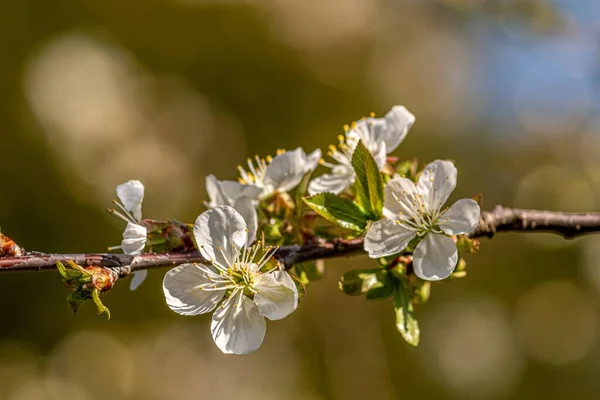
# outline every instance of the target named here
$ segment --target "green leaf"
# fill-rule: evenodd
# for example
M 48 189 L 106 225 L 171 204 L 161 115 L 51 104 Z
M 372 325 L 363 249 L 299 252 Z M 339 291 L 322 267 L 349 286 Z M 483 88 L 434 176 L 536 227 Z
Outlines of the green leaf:
M 418 346 L 420 334 L 419 326 L 414 314 L 414 310 L 406 284 L 404 280 L 399 280 L 394 297 L 394 307 L 396 315 L 396 327 L 408 343 L 414 346 Z
M 357 200 L 358 204 L 372 220 L 377 220 L 381 218 L 384 201 L 384 191 L 383 180 L 376 162 L 371 154 L 360 140 L 352 157 L 352 164 L 356 174 L 355 184 Z
M 321 193 L 313 196 L 304 198 L 304 202 L 316 212 L 327 220 L 331 221 L 344 228 L 356 231 L 360 231 L 364 230 L 368 222 L 367 218 L 358 206 L 348 199 L 342 198 L 331 193 Z
M 384 269 L 377 268 L 375 269 L 363 269 L 347 271 L 342 276 L 339 282 L 339 288 L 346 294 L 355 296 L 367 293 L 366 294 L 367 299 L 372 300 L 384 299 L 393 294 L 394 288 L 392 281 L 389 279 L 388 272 Z
M 366 294 L 366 299 L 371 301 L 378 300 L 384 300 L 390 298 L 394 293 L 394 285 L 390 282 L 386 282 L 383 286 L 369 290 Z

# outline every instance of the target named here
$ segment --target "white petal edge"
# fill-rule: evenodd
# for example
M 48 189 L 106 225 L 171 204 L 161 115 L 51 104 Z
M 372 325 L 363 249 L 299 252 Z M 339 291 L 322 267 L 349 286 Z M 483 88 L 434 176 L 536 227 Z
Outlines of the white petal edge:
M 248 234 L 246 223 L 241 215 L 232 207 L 224 205 L 222 206 L 217 206 L 203 213 L 197 218 L 193 229 L 193 233 L 200 252 L 207 260 L 213 260 L 224 267 L 230 266 L 230 264 L 234 262 L 239 250 L 246 244 Z
M 330 192 L 334 194 L 338 194 L 342 192 L 352 184 L 355 178 L 354 171 L 349 168 L 340 168 L 329 174 L 322 175 L 312 180 L 309 185 L 308 190 L 309 195 L 313 195 L 326 192 Z
M 308 169 L 307 172 L 309 171 L 313 171 L 317 167 L 322 156 L 322 153 L 320 149 L 315 149 L 315 150 L 306 156 L 307 160 L 307 165 Z
M 256 210 L 253 203 L 251 199 L 247 197 L 244 197 L 237 199 L 234 205 L 235 210 L 241 215 L 246 223 L 248 230 L 246 244 L 248 246 L 252 244 L 256 240 L 256 236 L 258 227 L 258 218 Z
M 450 161 L 436 160 L 426 166 L 418 180 L 417 187 L 418 191 L 423 197 L 431 212 L 435 212 L 440 210 L 446 202 L 456 186 L 457 180 L 457 169 Z
M 369 253 L 369 257 L 374 258 L 378 258 L 396 254 L 404 250 L 410 241 L 416 236 L 416 232 L 395 223 L 389 219 L 383 219 L 373 223 L 366 234 L 364 242 L 364 249 Z
M 270 187 L 279 192 L 286 192 L 294 188 L 299 184 L 306 172 L 308 172 L 308 161 L 305 153 L 302 148 L 298 148 L 284 153 L 274 157 L 271 163 L 266 168 L 264 183 L 266 187 Z
M 266 332 L 266 323 L 265 319 L 259 312 L 258 307 L 254 302 L 244 295 L 241 290 L 237 290 L 213 313 L 211 324 L 211 333 L 214 341 L 217 346 L 223 353 L 240 355 L 247 354 L 256 350 L 260 347 L 264 339 Z
M 206 177 L 205 182 L 205 186 L 207 193 L 209 197 L 209 206 L 212 207 L 219 205 L 230 205 L 229 201 L 223 192 L 221 183 L 215 176 L 211 174 Z
M 450 276 L 456 266 L 458 259 L 458 253 L 456 245 L 452 238 L 442 234 L 428 233 L 422 241 L 417 246 L 413 254 L 413 265 L 415 273 L 421 279 L 432 281 L 442 280 Z
M 146 270 L 139 270 L 141 271 L 136 271 L 132 273 L 132 277 L 130 281 L 130 286 L 129 284 L 130 291 L 135 291 L 146 279 L 148 275 L 148 271 Z
M 142 213 L 141 208 L 144 196 L 144 185 L 138 180 L 130 180 L 117 186 L 116 191 L 117 195 L 121 201 L 125 209 L 132 213 L 134 217 L 137 221 L 141 221 L 142 217 Z
M 385 143 L 380 143 L 375 150 L 372 151 L 372 154 L 375 161 L 377 165 L 380 170 L 386 165 L 387 161 L 387 156 L 388 152 Z
M 175 312 L 182 315 L 198 315 L 212 311 L 222 299 L 225 293 L 225 289 L 206 291 L 200 288 L 201 285 L 215 285 L 212 280 L 221 278 L 209 266 L 198 264 L 183 264 L 174 268 L 167 272 L 163 280 L 163 290 L 167 305 Z
M 236 181 L 226 180 L 218 181 L 221 187 L 221 189 L 227 201 L 226 205 L 232 205 L 238 199 L 242 197 L 248 197 L 254 200 L 258 199 L 261 195 L 263 193 L 263 189 L 257 186 L 249 184 L 242 184 Z
M 415 121 L 415 116 L 407 110 L 404 106 L 396 105 L 386 114 L 383 120 L 384 124 L 380 125 L 376 133 L 377 140 L 385 143 L 386 145 L 387 154 L 393 152 L 404 140 Z
M 123 239 L 121 245 L 122 250 L 125 254 L 134 255 L 138 255 L 144 250 L 146 242 L 147 234 L 147 230 L 144 226 L 137 224 L 132 223 L 128 223 L 123 233 Z
M 289 274 L 284 271 L 276 271 L 272 273 L 260 275 L 255 282 L 254 287 L 258 292 L 254 297 L 254 302 L 257 304 L 260 314 L 271 320 L 279 320 L 284 318 L 293 312 L 297 308 L 298 302 L 298 293 L 297 288 Z
M 461 199 L 456 202 L 446 211 L 441 215 L 438 221 L 439 227 L 446 233 L 450 235 L 467 234 L 475 230 L 478 225 L 480 216 L 480 208 L 476 201 L 469 199 Z

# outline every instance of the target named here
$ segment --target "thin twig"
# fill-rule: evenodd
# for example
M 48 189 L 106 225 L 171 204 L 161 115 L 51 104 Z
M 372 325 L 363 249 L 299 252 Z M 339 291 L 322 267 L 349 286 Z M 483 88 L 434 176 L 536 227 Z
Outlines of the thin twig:
M 536 210 L 515 209 L 496 206 L 490 211 L 482 211 L 478 228 L 470 236 L 471 238 L 492 237 L 499 232 L 546 232 L 560 235 L 568 239 L 591 233 L 600 233 L 600 213 L 567 213 Z M 31 252 L 16 257 L 0 257 L 0 271 L 35 271 L 56 269 L 56 261 L 64 262 L 71 260 L 82 266 L 99 266 L 109 268 L 123 277 L 135 271 L 168 266 L 174 266 L 186 263 L 202 263 L 207 261 L 196 251 L 191 252 L 153 253 L 143 254 L 135 257 L 123 254 L 50 254 Z M 299 263 L 313 260 L 346 256 L 363 253 L 363 238 L 347 240 L 341 239 L 298 245 L 283 246 L 278 249 L 275 255 L 287 269 Z

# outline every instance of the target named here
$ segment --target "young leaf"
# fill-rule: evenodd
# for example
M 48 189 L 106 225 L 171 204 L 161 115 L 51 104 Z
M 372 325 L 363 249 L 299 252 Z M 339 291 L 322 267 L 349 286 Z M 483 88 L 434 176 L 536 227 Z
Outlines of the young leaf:
M 339 288 L 346 294 L 354 296 L 365 294 L 368 300 L 377 300 L 386 298 L 392 295 L 394 290 L 394 286 L 391 280 L 389 279 L 387 270 L 379 268 L 373 269 L 364 269 L 347 271 L 342 276 L 339 282 Z
M 361 141 L 352 155 L 352 164 L 356 174 L 355 185 L 358 204 L 365 212 L 370 219 L 375 220 L 381 219 L 384 200 L 384 191 L 383 180 L 376 162 L 371 154 Z
M 361 231 L 365 229 L 368 219 L 357 205 L 348 199 L 342 198 L 331 193 L 321 193 L 313 196 L 304 198 L 304 202 L 316 212 L 326 219 L 333 222 L 346 229 L 357 231 Z
M 394 307 L 396 315 L 396 324 L 397 328 L 407 342 L 414 346 L 418 346 L 420 333 L 418 323 L 415 317 L 412 303 L 404 280 L 401 280 L 397 286 L 395 295 L 394 296 Z

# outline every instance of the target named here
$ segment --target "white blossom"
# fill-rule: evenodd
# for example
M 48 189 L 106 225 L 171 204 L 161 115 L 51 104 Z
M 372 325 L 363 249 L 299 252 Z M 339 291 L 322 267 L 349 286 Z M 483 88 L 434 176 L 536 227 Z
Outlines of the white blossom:
M 123 239 L 120 247 L 125 254 L 137 256 L 144 250 L 147 238 L 147 228 L 141 224 L 142 218 L 142 204 L 144 196 L 144 186 L 139 180 L 129 180 L 128 182 L 118 185 L 116 189 L 117 195 L 121 203 L 115 202 L 122 212 L 116 211 L 113 213 L 125 221 L 127 225 L 123 233 Z M 134 272 L 130 283 L 130 290 L 134 290 L 138 288 L 146 278 L 148 274 L 146 270 L 143 270 Z
M 384 167 L 387 155 L 394 151 L 405 138 L 409 130 L 415 121 L 415 117 L 403 106 L 395 106 L 382 118 L 365 118 L 353 123 L 351 127 L 345 126 L 346 134 L 339 136 L 339 149 L 332 145 L 328 154 L 338 163 L 321 162 L 325 166 L 331 168 L 331 172 L 323 175 L 311 181 L 308 190 L 310 195 L 326 192 L 338 194 L 354 183 L 355 173 L 352 164 L 352 156 L 360 140 L 373 156 L 380 169 Z
M 260 199 L 268 197 L 273 194 L 288 192 L 297 186 L 305 175 L 316 168 L 321 157 L 321 152 L 318 148 L 308 155 L 300 147 L 292 151 L 281 152 L 273 158 L 260 159 L 257 155 L 253 161 L 250 157 L 247 161 L 248 171 L 241 166 L 238 167 L 241 176 L 240 182 L 245 185 L 252 185 L 261 188 L 262 190 L 258 197 Z
M 480 206 L 473 199 L 462 199 L 457 201 L 448 210 L 442 211 L 443 206 L 456 186 L 457 171 L 452 162 L 437 160 L 426 166 L 416 185 L 410 179 L 398 177 L 389 181 L 385 188 L 384 218 L 372 224 L 365 238 L 364 248 L 372 259 L 396 254 L 404 250 L 413 239 L 418 236 L 422 238 L 413 253 L 413 267 L 417 276 L 426 280 L 440 280 L 449 276 L 456 266 L 458 259 L 457 247 L 450 235 L 467 234 L 473 231 L 477 226 L 480 214 Z
M 230 354 L 247 354 L 259 348 L 263 341 L 266 331 L 265 317 L 271 320 L 282 319 L 294 311 L 298 303 L 298 291 L 290 275 L 278 267 L 264 271 L 275 250 L 271 248 L 261 251 L 261 246 L 249 246 L 256 239 L 249 231 L 243 216 L 230 206 L 216 206 L 200 215 L 195 222 L 193 233 L 202 256 L 208 260 L 208 264 L 184 264 L 174 268 L 166 274 L 163 283 L 163 288 L 167 304 L 174 311 L 183 315 L 198 315 L 213 311 L 211 326 L 211 333 L 214 341 L 222 352 Z

